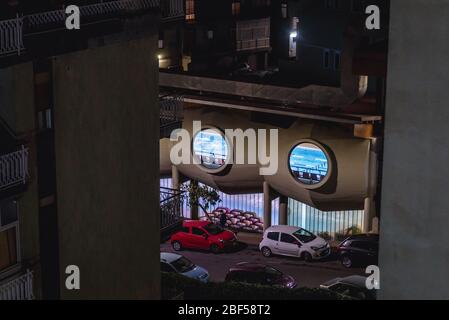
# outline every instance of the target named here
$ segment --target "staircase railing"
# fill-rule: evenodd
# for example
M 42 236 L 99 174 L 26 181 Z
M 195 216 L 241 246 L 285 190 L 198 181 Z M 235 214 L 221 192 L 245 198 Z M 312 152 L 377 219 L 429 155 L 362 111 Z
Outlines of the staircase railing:
M 168 188 L 160 187 L 160 213 L 161 217 L 160 226 L 161 230 L 168 228 L 182 221 L 183 217 L 183 208 L 182 204 L 183 198 L 183 193 L 178 190 Z

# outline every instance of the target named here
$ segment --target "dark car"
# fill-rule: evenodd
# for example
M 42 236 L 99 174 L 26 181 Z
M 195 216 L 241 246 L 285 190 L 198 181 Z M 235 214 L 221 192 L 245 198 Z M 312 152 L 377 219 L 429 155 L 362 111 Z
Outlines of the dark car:
M 226 276 L 226 281 L 243 282 L 252 284 L 256 284 L 274 286 L 278 286 L 288 288 L 295 288 L 297 284 L 294 278 L 291 276 L 284 274 L 277 269 L 270 266 L 254 263 L 242 262 L 237 264 L 229 270 Z
M 360 234 L 356 235 L 350 236 L 341 242 L 337 249 L 340 260 L 343 266 L 350 268 L 355 266 L 364 267 L 371 265 L 377 265 L 378 259 L 378 250 L 379 236 L 376 234 Z
M 367 289 L 366 284 L 366 280 L 367 278 L 363 276 L 354 275 L 342 278 L 337 278 L 329 281 L 321 285 L 320 284 L 320 288 L 327 289 L 340 294 L 351 297 L 355 299 L 364 300 L 372 300 L 376 299 L 376 294 L 375 290 L 371 290 Z

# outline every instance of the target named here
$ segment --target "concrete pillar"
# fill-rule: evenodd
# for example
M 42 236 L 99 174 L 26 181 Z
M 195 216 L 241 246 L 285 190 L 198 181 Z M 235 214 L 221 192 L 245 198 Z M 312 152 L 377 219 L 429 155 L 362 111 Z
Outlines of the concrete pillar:
M 371 197 L 367 197 L 364 201 L 364 209 L 363 228 L 363 232 L 366 233 L 370 232 L 372 228 L 372 219 L 373 219 L 375 215 L 376 210 L 375 212 L 374 202 L 372 198 Z
M 264 203 L 264 229 L 266 229 L 271 226 L 271 210 L 272 208 L 271 203 L 272 199 L 270 193 L 270 187 L 268 183 L 269 182 L 264 181 L 263 183 Z
M 198 220 L 199 218 L 199 207 L 196 205 L 194 205 L 190 207 L 191 213 L 191 219 L 194 220 Z M 198 184 L 198 181 L 192 179 L 190 183 L 196 185 Z
M 282 225 L 288 225 L 288 198 L 285 196 L 281 195 L 279 198 L 279 224 Z
M 176 166 L 172 165 L 172 188 L 176 190 L 179 190 L 180 186 L 180 180 L 179 171 Z

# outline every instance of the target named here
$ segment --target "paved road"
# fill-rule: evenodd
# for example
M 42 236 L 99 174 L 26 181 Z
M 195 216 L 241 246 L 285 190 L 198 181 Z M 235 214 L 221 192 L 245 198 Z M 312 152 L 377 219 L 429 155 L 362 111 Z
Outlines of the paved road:
M 208 252 L 185 250 L 179 252 L 196 264 L 206 268 L 209 272 L 212 281 L 223 281 L 229 268 L 235 264 L 242 261 L 260 263 L 270 265 L 295 278 L 299 286 L 313 287 L 317 287 L 321 284 L 336 277 L 342 277 L 357 274 L 364 275 L 364 269 L 357 268 L 347 269 L 341 266 L 340 262 L 330 258 L 325 261 L 316 261 L 307 263 L 299 259 L 287 257 L 279 257 L 281 256 L 267 258 L 263 257 L 256 245 L 242 245 L 239 249 L 229 253 L 213 254 Z M 161 251 L 168 252 L 174 252 L 169 243 L 165 243 L 160 245 Z

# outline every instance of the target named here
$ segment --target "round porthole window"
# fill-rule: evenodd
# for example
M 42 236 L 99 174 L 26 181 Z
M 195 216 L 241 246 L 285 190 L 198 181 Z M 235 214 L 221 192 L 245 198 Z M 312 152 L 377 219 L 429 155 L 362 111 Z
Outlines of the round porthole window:
M 193 140 L 193 153 L 199 162 L 201 166 L 207 169 L 214 170 L 219 169 L 225 165 L 227 161 L 229 150 L 228 143 L 224 136 L 222 132 L 221 132 L 216 129 L 212 129 L 204 129 L 198 133 L 196 135 Z
M 323 149 L 315 144 L 310 142 L 303 142 L 295 146 L 291 151 L 289 157 L 289 169 L 296 180 L 305 185 L 317 185 L 324 181 L 329 172 L 329 160 L 327 155 Z

